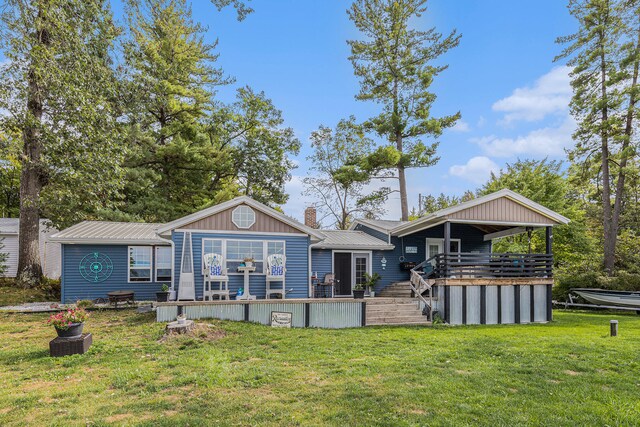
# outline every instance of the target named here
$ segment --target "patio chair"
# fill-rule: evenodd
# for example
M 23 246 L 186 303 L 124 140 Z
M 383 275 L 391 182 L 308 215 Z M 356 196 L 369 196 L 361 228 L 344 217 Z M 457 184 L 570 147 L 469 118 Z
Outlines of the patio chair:
M 214 253 L 208 253 L 203 255 L 204 270 L 203 295 L 203 301 L 207 301 L 207 297 L 211 301 L 216 294 L 220 299 L 230 299 L 228 286 L 229 278 L 226 268 L 223 268 L 224 262 L 222 255 Z M 213 283 L 218 283 L 218 288 L 214 290 Z
M 266 286 L 266 298 L 269 299 L 274 294 L 279 294 L 284 300 L 286 292 L 285 282 L 286 270 L 285 263 L 286 265 L 286 256 L 279 254 L 274 254 L 267 257 Z M 272 282 L 282 282 L 282 288 L 271 288 Z
M 335 278 L 335 275 L 331 273 L 326 273 L 322 282 L 317 285 L 319 289 L 316 293 L 315 298 L 324 298 L 328 297 L 333 298 L 335 293 L 335 286 L 337 282 Z M 327 293 L 329 294 L 327 297 Z

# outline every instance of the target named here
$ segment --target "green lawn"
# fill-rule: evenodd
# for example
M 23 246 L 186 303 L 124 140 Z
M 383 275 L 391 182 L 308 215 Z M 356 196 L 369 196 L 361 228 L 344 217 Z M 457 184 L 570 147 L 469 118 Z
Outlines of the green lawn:
M 5 281 L 0 281 L 0 306 L 17 305 L 24 303 L 47 301 L 59 301 L 59 296 L 56 298 L 41 288 L 27 289 L 19 287 L 11 281 Z
M 94 344 L 88 354 L 55 359 L 48 357 L 48 343 L 55 331 L 44 324 L 45 315 L 0 314 L 0 425 L 101 425 L 105 424 L 158 425 L 457 425 L 637 425 L 640 421 L 640 316 L 555 312 L 556 322 L 544 325 L 412 328 L 388 327 L 339 330 L 274 329 L 261 325 L 216 321 L 204 322 L 197 337 L 182 337 L 159 342 L 164 325 L 153 322 L 153 315 L 123 311 L 95 313 L 85 327 L 94 334 Z M 609 318 L 620 320 L 620 337 L 607 338 Z

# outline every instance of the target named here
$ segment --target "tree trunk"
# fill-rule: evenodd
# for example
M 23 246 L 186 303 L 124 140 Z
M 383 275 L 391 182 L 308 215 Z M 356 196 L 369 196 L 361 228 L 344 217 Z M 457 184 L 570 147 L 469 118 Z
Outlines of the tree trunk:
M 602 187 L 603 223 L 604 237 L 604 270 L 607 275 L 613 275 L 614 271 L 615 257 L 615 244 L 616 236 L 614 233 L 611 200 L 609 158 L 608 135 L 607 124 L 608 120 L 607 89 L 607 75 L 604 49 L 602 49 L 600 56 L 601 94 L 602 99 L 601 122 L 601 153 Z M 604 34 L 601 34 L 600 39 L 601 46 L 605 45 Z
M 43 185 L 42 155 L 43 147 L 42 135 L 40 127 L 42 122 L 43 110 L 43 94 L 35 64 L 31 63 L 28 77 L 27 111 L 31 118 L 22 131 L 23 145 L 22 166 L 20 186 L 20 213 L 18 263 L 18 276 L 27 275 L 32 279 L 25 283 L 33 284 L 42 279 L 42 270 L 39 249 L 40 195 Z M 47 5 L 41 5 L 35 25 L 37 37 L 33 49 L 45 48 L 51 43 L 45 20 L 43 9 Z

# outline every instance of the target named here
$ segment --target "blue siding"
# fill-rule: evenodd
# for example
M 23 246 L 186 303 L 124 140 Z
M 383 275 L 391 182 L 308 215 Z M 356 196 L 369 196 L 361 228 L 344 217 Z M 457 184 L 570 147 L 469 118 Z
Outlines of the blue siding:
M 61 300 L 64 303 L 72 303 L 81 299 L 107 298 L 107 292 L 118 290 L 134 290 L 136 300 L 156 300 L 155 292 L 160 291 L 164 283 L 148 282 L 127 283 L 128 269 L 128 245 L 100 245 L 62 244 Z M 108 256 L 113 264 L 113 270 L 111 276 L 103 282 L 97 283 L 89 282 L 81 276 L 79 268 L 82 258 L 94 252 L 99 252 Z M 152 278 L 155 278 L 155 271 L 152 271 Z M 153 255 L 155 258 L 155 250 L 152 250 Z M 155 259 L 152 265 L 155 269 Z
M 420 231 L 410 235 L 402 237 L 392 237 L 391 242 L 396 248 L 392 251 L 373 251 L 373 271 L 381 275 L 382 279 L 376 289 L 378 291 L 392 283 L 409 279 L 409 273 L 400 269 L 401 256 L 404 256 L 404 260 L 408 262 L 423 262 L 426 258 L 426 238 L 444 238 L 444 226 L 440 225 L 429 229 Z M 456 239 L 461 239 L 461 252 L 468 252 L 477 251 L 482 252 L 491 252 L 491 241 L 484 242 L 484 233 L 478 229 L 470 225 L 453 223 L 451 226 L 451 238 Z M 417 247 L 417 254 L 406 254 L 404 248 L 408 246 L 413 246 Z M 381 263 L 383 256 L 387 259 L 386 270 L 382 270 Z
M 202 299 L 203 283 L 203 277 L 201 268 L 202 258 L 202 238 L 220 239 L 285 241 L 286 261 L 286 290 L 293 290 L 286 294 L 286 298 L 308 298 L 308 283 L 309 278 L 308 267 L 308 249 L 310 242 L 308 236 L 301 236 L 293 235 L 289 236 L 253 234 L 247 235 L 241 234 L 206 232 L 193 232 L 192 237 L 196 299 Z M 175 247 L 175 263 L 176 267 L 175 282 L 176 291 L 179 285 L 180 267 L 184 235 L 182 231 L 173 231 L 172 236 Z M 265 298 L 266 290 L 265 274 L 250 274 L 250 293 L 260 299 Z M 244 287 L 244 276 L 230 271 L 229 285 L 230 295 L 234 297 L 238 289 Z M 272 287 L 280 287 L 279 283 L 273 282 Z
M 332 273 L 332 249 L 312 249 L 312 272 L 317 272 L 319 279 L 324 279 L 325 274 L 329 274 Z

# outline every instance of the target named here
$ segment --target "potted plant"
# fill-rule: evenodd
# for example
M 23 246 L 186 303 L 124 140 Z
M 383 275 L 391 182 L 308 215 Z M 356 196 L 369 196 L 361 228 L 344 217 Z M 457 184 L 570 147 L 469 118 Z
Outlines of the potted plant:
M 168 301 L 169 291 L 169 287 L 167 284 L 163 284 L 161 288 L 161 291 L 157 292 L 156 291 L 156 296 L 157 302 L 166 302 Z
M 243 260 L 246 267 L 251 267 L 253 266 L 254 258 L 250 257 L 245 257 L 244 260 Z
M 83 308 L 77 308 L 75 309 L 70 309 L 53 314 L 49 318 L 47 322 L 48 324 L 53 325 L 59 337 L 64 338 L 76 338 L 81 337 L 84 323 L 89 316 L 89 315 Z
M 366 290 L 367 288 L 370 297 L 374 297 L 375 293 L 374 289 L 378 282 L 380 281 L 381 277 L 378 273 L 373 273 L 371 276 L 367 273 L 364 274 L 365 281 L 363 284 Z
M 353 293 L 354 299 L 363 299 L 364 297 L 365 292 L 365 288 L 363 284 L 356 284 L 353 289 Z

